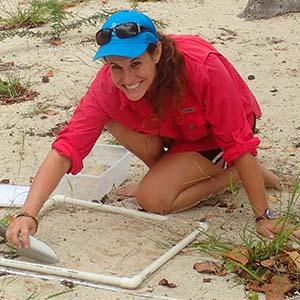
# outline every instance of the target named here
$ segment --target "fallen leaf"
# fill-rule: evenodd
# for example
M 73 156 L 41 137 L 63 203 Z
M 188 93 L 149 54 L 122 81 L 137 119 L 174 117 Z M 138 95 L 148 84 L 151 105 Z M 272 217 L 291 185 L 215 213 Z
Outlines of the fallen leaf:
M 177 285 L 168 281 L 168 280 L 164 278 L 160 280 L 158 284 L 164 286 L 166 286 L 170 288 L 176 288 L 177 286 Z
M 287 255 L 288 253 L 288 255 L 296 266 L 297 268 L 298 273 L 300 270 L 300 255 L 297 251 L 293 251 L 289 252 L 290 251 L 284 251 Z
M 272 277 L 274 276 L 273 270 L 274 272 L 274 267 L 272 264 L 272 268 L 267 270 L 262 274 L 261 279 L 265 282 L 270 282 Z M 274 265 L 276 262 L 277 261 L 274 261 Z M 275 267 L 276 269 L 276 266 Z
M 182 250 L 181 251 L 182 254 L 186 254 L 195 252 L 195 249 L 191 247 L 187 248 L 185 248 Z
M 266 295 L 266 300 L 284 300 L 285 298 L 285 293 L 286 293 L 295 287 L 291 284 L 287 274 L 285 274 L 281 276 L 277 275 L 273 276 L 271 280 L 271 283 L 265 283 L 262 287 Z
M 230 259 L 243 265 L 245 265 L 248 263 L 249 259 L 249 253 L 247 249 L 248 248 L 242 247 L 237 247 L 230 251 L 223 253 L 222 256 Z
M 200 273 L 213 274 L 219 276 L 225 276 L 227 273 L 226 269 L 216 263 L 207 261 L 199 263 L 195 263 L 193 267 L 196 271 Z
M 267 259 L 260 262 L 260 264 L 264 267 L 268 268 L 272 266 L 274 262 L 274 261 L 270 259 Z
M 262 287 L 256 282 L 251 282 L 246 285 L 246 290 L 249 290 L 257 292 L 262 292 L 264 291 Z
M 54 71 L 53 70 L 49 70 L 44 76 L 50 77 L 54 77 Z

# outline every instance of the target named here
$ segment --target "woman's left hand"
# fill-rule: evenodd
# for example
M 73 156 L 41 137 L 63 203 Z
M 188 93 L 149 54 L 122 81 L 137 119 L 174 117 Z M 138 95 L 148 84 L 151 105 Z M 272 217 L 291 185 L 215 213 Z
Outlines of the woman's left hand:
M 274 219 L 272 220 L 268 219 L 264 219 L 259 221 L 256 223 L 256 232 L 266 237 L 272 238 L 274 235 L 278 234 L 283 230 L 289 231 L 291 230 L 293 231 L 292 235 L 297 238 L 300 239 L 300 228 L 293 228 L 294 226 L 287 221 L 285 221 L 281 219 Z

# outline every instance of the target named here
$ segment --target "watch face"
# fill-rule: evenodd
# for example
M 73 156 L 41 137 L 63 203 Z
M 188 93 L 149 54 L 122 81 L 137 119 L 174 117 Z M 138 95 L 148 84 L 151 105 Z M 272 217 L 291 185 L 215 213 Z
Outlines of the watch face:
M 265 212 L 265 217 L 268 219 L 275 219 L 277 216 L 277 214 L 273 211 L 269 209 L 268 208 Z

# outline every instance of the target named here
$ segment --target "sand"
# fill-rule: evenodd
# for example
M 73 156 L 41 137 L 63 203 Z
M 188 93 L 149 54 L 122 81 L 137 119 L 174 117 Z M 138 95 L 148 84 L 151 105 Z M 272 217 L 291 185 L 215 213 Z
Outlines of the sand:
M 140 2 L 137 7 L 152 17 L 167 23 L 164 33 L 184 33 L 199 34 L 213 43 L 237 68 L 259 100 L 264 114 L 257 124 L 262 142 L 259 152 L 259 157 L 262 163 L 284 177 L 298 175 L 300 162 L 300 130 L 299 71 L 300 61 L 299 50 L 300 38 L 299 15 L 291 14 L 267 20 L 246 21 L 237 17 L 246 5 L 244 0 L 184 1 Z M 34 100 L 18 104 L 0 106 L 0 134 L 1 142 L 0 165 L 0 180 L 9 179 L 16 184 L 30 184 L 32 178 L 49 149 L 53 138 L 46 133 L 58 124 L 67 121 L 101 64 L 91 60 L 97 47 L 92 40 L 98 27 L 86 26 L 62 35 L 64 43 L 57 47 L 50 45 L 46 39 L 14 38 L 0 42 L 0 63 L 14 62 L 14 66 L 9 70 L 0 69 L 0 78 L 5 79 L 8 73 L 17 74 L 31 83 L 31 88 L 39 94 Z M 71 207 L 64 207 L 47 212 L 40 220 L 40 229 L 36 236 L 54 249 L 60 257 L 59 266 L 112 275 L 132 276 L 148 265 L 194 229 L 200 219 L 206 216 L 209 224 L 208 233 L 238 241 L 241 230 L 247 222 L 253 227 L 252 213 L 243 188 L 239 188 L 236 198 L 225 192 L 210 198 L 210 201 L 224 200 L 228 202 L 237 201 L 239 208 L 227 213 L 225 208 L 201 205 L 191 210 L 170 216 L 166 222 L 156 222 Z M 247 299 L 244 286 L 237 284 L 233 276 L 219 277 L 197 273 L 193 268 L 193 264 L 211 258 L 194 251 L 184 251 L 178 255 L 147 279 L 139 288 L 133 291 L 110 287 L 88 287 L 77 284 L 72 291 L 58 281 L 9 275 L 0 277 L 0 299 L 10 300 L 33 299 L 44 299 L 64 291 L 70 291 L 53 299 L 205 299 Z M 132 2 L 109 0 L 104 5 L 102 1 L 89 1 L 69 10 L 80 16 L 88 16 L 102 7 L 108 9 L 132 8 Z M 130 169 L 130 181 L 138 181 L 147 169 L 137 158 L 132 158 Z M 109 196 L 108 203 L 137 209 L 133 198 L 119 201 L 113 191 Z M 268 195 L 281 199 L 284 206 L 289 196 L 288 192 L 269 190 Z M 176 284 L 177 288 L 168 288 L 158 284 L 162 277 Z M 42 78 L 50 69 L 55 72 L 48 83 L 43 83 Z M 104 142 L 110 141 L 111 137 L 106 132 L 99 141 Z M 15 7 L 17 1 L 7 1 L 8 8 Z M 210 283 L 204 283 L 203 278 L 211 278 Z M 276 208 L 280 203 L 269 203 Z M 247 78 L 253 74 L 253 81 Z

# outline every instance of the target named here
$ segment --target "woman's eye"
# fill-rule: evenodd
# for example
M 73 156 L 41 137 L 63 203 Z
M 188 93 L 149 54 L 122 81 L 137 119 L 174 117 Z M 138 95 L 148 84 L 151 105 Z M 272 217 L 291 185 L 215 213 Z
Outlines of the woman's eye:
M 137 61 L 135 62 L 134 62 L 130 65 L 134 68 L 138 67 L 141 63 Z
M 111 69 L 114 70 L 119 70 L 122 68 L 120 66 L 116 65 L 111 65 Z

